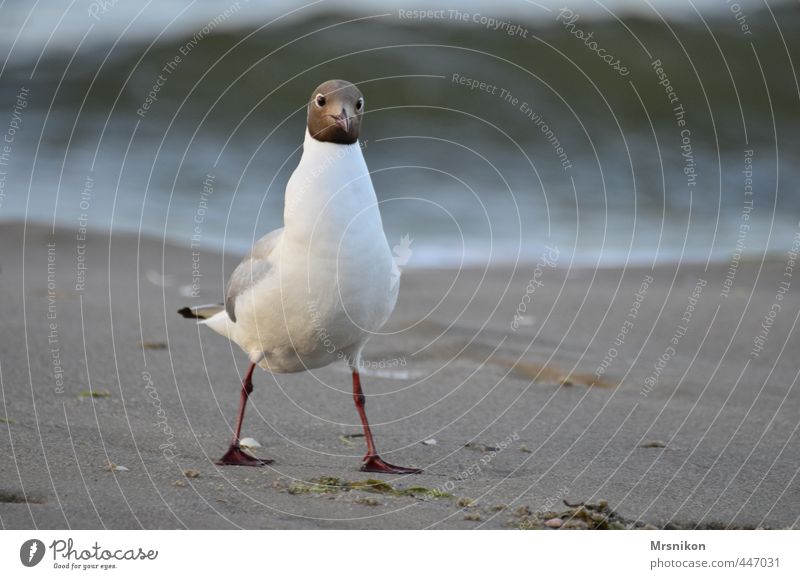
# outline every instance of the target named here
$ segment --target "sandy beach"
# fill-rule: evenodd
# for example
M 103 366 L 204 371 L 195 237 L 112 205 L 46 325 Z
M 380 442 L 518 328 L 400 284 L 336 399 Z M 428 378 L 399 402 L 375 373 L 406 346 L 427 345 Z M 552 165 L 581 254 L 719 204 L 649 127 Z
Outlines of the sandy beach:
M 732 276 L 729 264 L 590 269 L 569 268 L 570 256 L 551 247 L 539 262 L 487 269 L 404 271 L 398 306 L 383 333 L 368 343 L 363 375 L 369 413 L 381 452 L 390 462 L 423 468 L 425 474 L 400 478 L 360 473 L 363 444 L 345 367 L 332 366 L 309 373 L 273 376 L 258 370 L 243 433 L 262 444 L 256 454 L 276 462 L 263 469 L 214 466 L 228 443 L 247 357 L 224 339 L 175 314 L 181 306 L 220 301 L 226 277 L 241 257 L 173 246 L 159 239 L 72 230 L 8 223 L 0 224 L 0 397 L 0 525 L 4 528 L 540 528 L 559 514 L 565 527 L 606 526 L 797 528 L 800 524 L 797 358 L 798 279 L 785 289 L 787 258 L 739 263 Z

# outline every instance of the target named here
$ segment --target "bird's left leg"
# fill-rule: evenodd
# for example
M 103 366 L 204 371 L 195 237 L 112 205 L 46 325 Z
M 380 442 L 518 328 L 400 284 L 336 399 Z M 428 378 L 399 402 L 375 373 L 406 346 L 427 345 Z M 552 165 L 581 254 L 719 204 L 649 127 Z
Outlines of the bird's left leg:
M 384 461 L 377 453 L 370 427 L 365 412 L 365 397 L 362 390 L 360 380 L 360 376 L 357 369 L 352 369 L 353 391 L 353 396 L 355 404 L 361 420 L 367 445 L 367 451 L 360 470 L 368 472 L 377 472 L 393 474 L 418 474 L 423 471 L 419 469 L 402 467 L 393 465 Z
M 257 364 L 251 363 L 242 384 L 240 403 L 235 430 L 232 442 L 228 450 L 222 458 L 215 463 L 221 465 L 260 466 L 266 465 L 272 463 L 272 460 L 259 459 L 252 456 L 242 450 L 240 444 L 241 429 L 246 406 L 249 396 L 253 391 L 252 376 Z

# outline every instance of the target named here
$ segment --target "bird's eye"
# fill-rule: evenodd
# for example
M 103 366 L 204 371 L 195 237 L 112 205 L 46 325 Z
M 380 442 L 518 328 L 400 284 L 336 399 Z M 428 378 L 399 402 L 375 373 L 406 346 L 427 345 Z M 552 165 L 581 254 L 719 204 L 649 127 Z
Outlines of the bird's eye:
M 315 96 L 315 101 L 317 105 L 317 106 L 321 107 L 325 106 L 326 102 L 326 98 L 323 94 L 319 94 Z
M 356 110 L 360 111 L 361 110 L 363 109 L 364 105 L 364 100 L 363 98 L 359 98 L 356 103 Z

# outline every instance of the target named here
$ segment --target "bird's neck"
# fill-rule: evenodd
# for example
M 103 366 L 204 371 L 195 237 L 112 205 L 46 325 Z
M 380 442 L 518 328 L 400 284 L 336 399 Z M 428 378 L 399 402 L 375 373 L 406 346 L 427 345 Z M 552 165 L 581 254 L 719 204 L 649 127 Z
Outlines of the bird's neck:
M 306 131 L 302 157 L 287 186 L 284 215 L 285 230 L 288 237 L 303 238 L 307 236 L 340 238 L 344 230 L 349 227 L 362 227 L 368 230 L 383 230 L 376 197 L 359 141 L 349 145 L 317 141 Z

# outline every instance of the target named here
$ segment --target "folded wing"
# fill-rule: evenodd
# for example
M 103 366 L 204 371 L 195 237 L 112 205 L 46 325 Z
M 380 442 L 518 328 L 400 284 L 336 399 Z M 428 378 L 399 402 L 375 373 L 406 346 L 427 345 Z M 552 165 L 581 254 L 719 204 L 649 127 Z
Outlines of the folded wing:
M 231 321 L 236 322 L 235 306 L 237 297 L 251 288 L 269 274 L 272 267 L 269 257 L 277 245 L 283 233 L 283 227 L 269 233 L 256 242 L 250 253 L 236 268 L 229 278 L 226 291 L 225 309 Z

